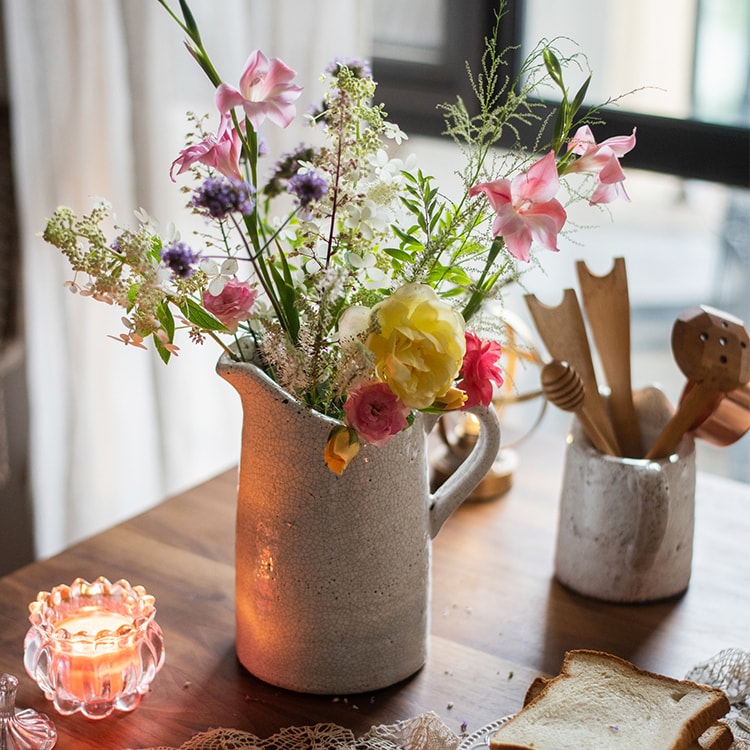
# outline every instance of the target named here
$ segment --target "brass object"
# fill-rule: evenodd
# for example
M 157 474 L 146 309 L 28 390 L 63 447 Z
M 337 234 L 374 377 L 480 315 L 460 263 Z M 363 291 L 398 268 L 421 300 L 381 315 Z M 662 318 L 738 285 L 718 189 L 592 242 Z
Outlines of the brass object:
M 542 359 L 533 342 L 530 330 L 521 319 L 507 311 L 489 311 L 499 319 L 502 335 L 504 384 L 493 397 L 493 404 L 502 425 L 503 413 L 507 406 L 532 400 L 542 396 L 541 389 L 521 394 L 515 390 L 515 376 L 517 365 L 521 362 L 529 363 L 536 367 L 541 367 Z M 431 436 L 430 449 L 430 472 L 431 488 L 433 492 L 453 474 L 470 452 L 476 442 L 479 432 L 479 422 L 473 415 L 462 412 L 451 412 L 440 419 Z M 530 435 L 541 421 L 547 401 L 541 397 L 541 410 L 531 426 L 522 437 L 511 444 L 502 446 L 492 467 L 465 502 L 483 502 L 500 498 L 512 488 L 513 474 L 518 465 L 518 456 L 513 446 Z
M 471 451 L 478 437 L 479 431 L 479 421 L 471 414 L 461 415 L 463 419 L 450 431 L 445 427 L 445 418 L 438 423 L 437 432 L 441 439 L 431 451 L 431 488 L 433 492 L 452 475 Z M 501 449 L 496 460 L 488 472 L 471 494 L 466 498 L 465 502 L 487 501 L 496 499 L 507 493 L 512 486 L 513 472 L 518 463 L 516 451 L 508 449 Z

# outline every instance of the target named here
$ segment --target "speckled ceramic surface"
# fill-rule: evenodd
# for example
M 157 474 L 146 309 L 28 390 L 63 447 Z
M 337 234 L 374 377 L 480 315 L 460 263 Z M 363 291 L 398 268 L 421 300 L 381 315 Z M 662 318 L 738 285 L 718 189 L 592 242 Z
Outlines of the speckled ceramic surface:
M 691 572 L 694 522 L 695 473 L 695 446 L 692 436 L 685 436 L 672 457 L 656 461 L 624 459 L 599 454 L 585 437 L 578 423 L 574 420 L 566 451 L 555 561 L 556 576 L 563 584 L 580 593 L 603 600 L 623 603 L 656 600 L 679 594 L 688 587 Z M 663 393 L 654 387 L 637 392 L 635 400 L 645 444 L 649 445 L 669 418 L 672 408 Z
M 432 497 L 429 493 L 425 435 L 432 423 L 422 417 L 383 447 L 366 446 L 340 477 L 329 471 L 322 457 L 332 421 L 300 405 L 255 366 L 223 358 L 216 369 L 240 394 L 244 412 L 236 534 L 237 653 L 242 664 L 257 677 L 280 687 L 308 693 L 349 694 L 382 688 L 406 678 L 421 668 L 426 659 L 429 609 L 431 540 L 442 524 L 487 472 L 498 452 L 499 428 L 495 412 L 481 407 L 475 412 L 482 422 L 481 440 L 461 470 Z

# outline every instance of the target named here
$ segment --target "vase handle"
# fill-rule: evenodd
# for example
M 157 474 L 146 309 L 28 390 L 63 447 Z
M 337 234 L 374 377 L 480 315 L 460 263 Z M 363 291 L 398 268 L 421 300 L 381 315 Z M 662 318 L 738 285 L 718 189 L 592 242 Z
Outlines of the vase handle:
M 497 458 L 500 446 L 500 427 L 497 413 L 493 407 L 478 405 L 465 410 L 476 416 L 481 424 L 478 440 L 471 452 L 450 477 L 429 498 L 429 527 L 431 538 L 435 537 L 446 520 L 471 493 L 488 472 Z

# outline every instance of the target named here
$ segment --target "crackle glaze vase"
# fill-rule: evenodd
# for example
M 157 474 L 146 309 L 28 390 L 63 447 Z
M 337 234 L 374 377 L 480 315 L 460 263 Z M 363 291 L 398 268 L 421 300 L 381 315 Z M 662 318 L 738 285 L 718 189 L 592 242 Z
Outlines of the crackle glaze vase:
M 216 369 L 239 393 L 244 411 L 236 525 L 236 649 L 239 660 L 248 671 L 270 684 L 304 693 L 349 694 L 384 688 L 412 675 L 426 663 L 429 624 L 431 541 L 448 517 L 479 482 L 497 457 L 500 435 L 496 412 L 482 406 L 472 410 L 482 424 L 479 443 L 454 475 L 433 495 L 429 490 L 426 437 L 436 419 L 419 414 L 414 424 L 381 447 L 365 445 L 341 476 L 330 471 L 322 458 L 333 420 L 307 408 L 283 390 L 259 368 L 248 362 L 236 362 L 224 355 Z

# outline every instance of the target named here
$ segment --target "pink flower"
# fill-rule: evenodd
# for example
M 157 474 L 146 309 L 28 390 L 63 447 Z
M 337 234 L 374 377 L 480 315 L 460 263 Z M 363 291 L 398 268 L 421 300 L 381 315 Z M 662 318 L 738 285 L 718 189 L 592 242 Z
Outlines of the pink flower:
M 550 151 L 546 156 L 536 162 L 525 172 L 519 174 L 511 180 L 501 178 L 492 182 L 477 184 L 470 189 L 468 196 L 472 197 L 481 192 L 485 193 L 496 214 L 492 227 L 493 237 L 502 236 L 510 253 L 519 260 L 528 261 L 531 244 L 534 239 L 551 251 L 557 251 L 557 236 L 566 222 L 567 216 L 562 204 L 554 198 L 559 188 L 559 182 L 554 152 Z
M 241 140 L 239 135 L 233 127 L 230 114 L 223 114 L 216 135 L 210 135 L 199 143 L 189 146 L 182 150 L 172 164 L 170 171 L 170 177 L 174 181 L 174 168 L 179 165 L 178 175 L 186 171 L 196 162 L 215 168 L 226 177 L 242 180 L 243 176 L 239 167 L 239 161 L 241 150 Z
M 290 83 L 297 73 L 277 58 L 268 59 L 259 49 L 250 54 L 240 78 L 239 90 L 225 83 L 221 83 L 217 88 L 215 98 L 219 112 L 227 113 L 236 106 L 241 106 L 256 132 L 266 117 L 280 127 L 287 127 L 296 116 L 296 109 L 293 103 L 300 95 L 302 87 Z
M 377 446 L 383 445 L 393 436 L 408 426 L 407 417 L 410 411 L 393 392 L 384 381 L 370 381 L 356 388 L 350 392 L 344 405 L 347 423 L 356 430 L 363 439 Z
M 597 175 L 596 186 L 590 200 L 591 205 L 610 202 L 620 197 L 628 201 L 630 200 L 624 187 L 625 176 L 618 159 L 634 148 L 636 141 L 636 127 L 630 136 L 618 136 L 607 139 L 598 145 L 589 126 L 582 126 L 577 130 L 567 149 L 579 157 L 566 168 L 565 172 L 591 172 Z
M 466 352 L 459 375 L 461 379 L 456 385 L 467 393 L 467 400 L 462 408 L 466 409 L 479 404 L 487 406 L 491 405 L 493 394 L 493 383 L 500 387 L 503 383 L 503 377 L 498 363 L 502 353 L 501 345 L 497 342 L 490 340 L 482 340 L 475 332 L 467 331 L 465 335 L 466 339 Z
M 207 311 L 214 315 L 231 333 L 235 333 L 239 323 L 248 319 L 253 305 L 257 296 L 257 290 L 253 289 L 247 282 L 240 282 L 235 277 L 228 280 L 220 294 L 215 296 L 204 290 L 202 297 L 203 304 Z

